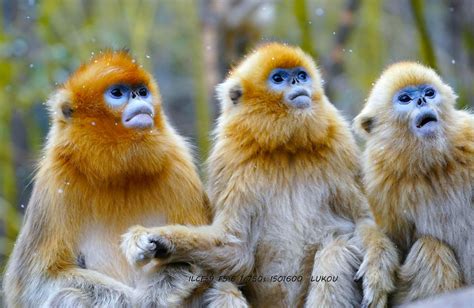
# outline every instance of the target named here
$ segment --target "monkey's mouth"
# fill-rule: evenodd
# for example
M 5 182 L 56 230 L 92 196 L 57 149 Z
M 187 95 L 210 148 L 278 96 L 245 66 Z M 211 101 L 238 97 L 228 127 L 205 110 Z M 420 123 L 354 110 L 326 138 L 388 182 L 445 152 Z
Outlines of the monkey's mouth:
M 123 114 L 123 123 L 125 127 L 132 128 L 143 129 L 152 127 L 154 122 L 153 117 L 153 112 L 152 108 L 146 105 L 142 105 L 137 108 L 134 108 L 128 112 Z
M 437 114 L 432 110 L 425 110 L 418 114 L 415 118 L 413 122 L 413 132 L 418 136 L 423 137 L 427 137 L 434 136 L 439 126 L 439 122 Z
M 438 120 L 435 114 L 431 113 L 426 113 L 424 114 L 423 114 L 418 117 L 416 122 L 417 122 L 416 126 L 417 128 L 421 128 L 427 125 L 436 124 L 434 123 L 439 121 Z
M 135 120 L 145 120 L 149 118 L 151 119 L 153 118 L 153 114 L 151 113 L 138 113 L 134 115 L 133 115 L 125 120 L 127 121 L 125 122 L 129 122 Z
M 293 91 L 288 94 L 287 99 L 288 103 L 297 108 L 300 109 L 308 108 L 311 104 L 311 96 L 308 90 L 304 89 L 305 88 L 301 88 Z

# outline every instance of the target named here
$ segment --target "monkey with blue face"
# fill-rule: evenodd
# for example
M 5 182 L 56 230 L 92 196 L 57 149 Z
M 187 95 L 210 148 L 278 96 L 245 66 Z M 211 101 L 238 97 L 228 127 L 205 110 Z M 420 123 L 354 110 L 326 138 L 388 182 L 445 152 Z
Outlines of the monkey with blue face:
M 48 100 L 52 124 L 35 179 L 33 192 L 26 211 L 25 220 L 8 263 L 3 285 L 6 307 L 180 307 L 207 303 L 212 306 L 245 307 L 246 302 L 237 287 L 229 282 L 205 282 L 188 279 L 192 275 L 204 274 L 201 269 L 189 263 L 175 263 L 164 266 L 134 267 L 127 262 L 127 256 L 136 252 L 120 246 L 121 235 L 133 225 L 157 226 L 176 223 L 191 225 L 202 225 L 210 222 L 211 214 L 207 197 L 195 168 L 187 144 L 168 122 L 163 111 L 159 88 L 151 75 L 137 64 L 128 53 L 120 51 L 100 54 L 91 61 L 82 65 Z M 148 248 L 157 246 L 153 243 L 139 243 Z
M 276 69 L 270 73 L 270 77 L 268 83 L 269 88 L 276 92 L 284 93 L 284 100 L 293 106 L 298 109 L 304 109 L 310 107 L 311 103 L 311 79 L 310 77 L 303 67 L 286 69 L 282 68 Z
M 416 135 L 424 137 L 432 136 L 435 134 L 438 127 L 438 115 L 436 110 L 432 106 L 437 106 L 440 102 L 440 96 L 435 94 L 436 92 L 431 85 L 425 84 L 413 86 L 407 86 L 396 93 L 392 99 L 392 101 L 395 107 L 395 112 L 402 116 L 404 116 L 411 113 L 412 120 L 410 122 L 410 130 Z
M 320 75 L 313 60 L 299 48 L 272 43 L 259 47 L 241 62 L 217 89 L 222 109 L 216 130 L 216 142 L 209 158 L 209 194 L 215 215 L 211 225 L 197 227 L 178 225 L 154 228 L 132 227 L 125 237 L 131 239 L 125 246 L 135 253 L 130 255 L 129 261 L 170 263 L 192 261 L 217 275 L 252 278 L 240 280 L 244 294 L 253 307 L 357 307 L 385 307 L 388 292 L 393 289 L 393 274 L 398 262 L 397 253 L 393 244 L 376 226 L 359 182 L 358 148 L 346 122 L 325 96 Z M 152 242 L 158 244 L 150 249 L 143 247 L 142 242 Z M 317 281 L 321 277 L 336 277 L 337 281 Z M 361 277 L 362 286 L 353 280 Z
M 397 245 L 403 261 L 398 275 L 399 281 L 392 301 L 398 304 L 445 292 L 474 282 L 472 248 L 474 244 L 473 229 L 474 211 L 474 117 L 468 112 L 454 109 L 456 96 L 452 89 L 431 69 L 417 63 L 404 62 L 391 65 L 375 84 L 364 108 L 355 120 L 355 126 L 359 133 L 367 139 L 364 161 L 364 179 L 367 195 L 377 222 Z

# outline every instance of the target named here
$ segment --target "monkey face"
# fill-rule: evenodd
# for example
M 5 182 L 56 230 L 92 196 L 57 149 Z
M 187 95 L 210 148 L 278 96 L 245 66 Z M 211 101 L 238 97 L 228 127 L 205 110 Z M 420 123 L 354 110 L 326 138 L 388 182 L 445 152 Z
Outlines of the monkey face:
M 268 86 L 270 90 L 279 93 L 283 93 L 282 101 L 288 105 L 288 106 L 300 109 L 310 108 L 312 100 L 311 98 L 312 90 L 311 86 L 312 82 L 311 78 L 305 68 L 299 67 L 286 69 L 284 68 L 276 68 L 269 74 L 268 81 Z
M 112 108 L 122 108 L 121 117 L 121 121 L 124 127 L 135 129 L 140 129 L 151 128 L 154 123 L 153 118 L 154 114 L 153 101 L 150 92 L 146 86 L 133 86 L 120 84 L 116 84 L 109 87 L 104 94 L 104 101 Z
M 236 69 L 232 70 L 229 77 L 218 89 L 219 95 L 223 104 L 223 111 L 239 108 L 258 115 L 261 121 L 262 115 L 274 116 L 280 119 L 288 115 L 302 114 L 303 110 L 309 110 L 317 104 L 323 92 L 319 73 L 312 58 L 298 48 L 280 44 L 272 43 L 261 47 L 247 57 Z
M 382 142 L 388 136 L 393 140 L 412 142 L 422 142 L 426 145 L 437 145 L 442 139 L 449 127 L 443 123 L 450 123 L 454 110 L 454 106 L 457 96 L 449 86 L 443 82 L 435 71 L 418 63 L 410 62 L 398 62 L 386 69 L 375 84 L 363 109 L 354 121 L 355 129 L 360 135 L 369 139 L 373 137 Z
M 156 172 L 147 161 L 152 156 L 156 158 L 165 153 L 166 146 L 161 153 L 160 146 L 167 139 L 166 120 L 161 109 L 161 102 L 158 86 L 151 75 L 140 66 L 126 51 L 105 52 L 78 68 L 63 86 L 58 89 L 48 102 L 53 124 L 49 134 L 50 148 L 60 149 L 60 156 L 67 158 L 68 162 L 80 169 L 82 174 L 92 175 L 110 182 L 118 180 L 121 174 L 147 174 Z
M 405 87 L 400 90 L 393 96 L 392 101 L 396 113 L 401 117 L 407 120 L 408 127 L 413 134 L 420 137 L 434 137 L 439 130 L 440 126 L 440 119 L 438 113 L 438 106 L 441 100 L 440 95 L 434 86 L 427 84 L 423 84 L 419 85 L 413 85 Z
M 255 142 L 261 146 L 269 148 L 292 145 L 296 148 L 301 143 L 309 144 L 317 139 L 324 138 L 329 119 L 326 113 L 328 102 L 324 95 L 320 75 L 312 58 L 298 48 L 276 43 L 272 43 L 261 47 L 248 56 L 231 72 L 225 82 L 218 86 L 217 90 L 222 106 L 222 113 L 219 120 L 220 124 L 224 127 L 223 131 L 227 137 L 235 135 L 239 142 Z
M 54 106 L 55 110 L 59 109 L 63 112 L 53 112 L 57 114 L 58 126 L 67 129 L 70 139 L 87 139 L 96 143 L 100 140 L 108 144 L 113 141 L 115 145 L 118 140 L 122 142 L 129 141 L 133 143 L 151 133 L 151 127 L 159 131 L 163 128 L 163 121 L 161 113 L 161 103 L 158 88 L 151 75 L 139 66 L 128 53 L 119 51 L 103 53 L 78 69 L 65 84 L 61 90 L 68 95 L 56 100 L 60 106 Z

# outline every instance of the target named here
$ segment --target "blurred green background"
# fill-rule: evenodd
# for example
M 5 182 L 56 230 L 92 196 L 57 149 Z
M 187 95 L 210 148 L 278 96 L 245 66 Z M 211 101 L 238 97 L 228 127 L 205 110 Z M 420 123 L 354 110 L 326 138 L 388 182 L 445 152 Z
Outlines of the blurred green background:
M 399 60 L 416 60 L 436 68 L 442 76 L 460 96 L 458 103 L 459 108 L 473 108 L 474 101 L 474 0 L 398 0 L 302 0 L 288 1 L 242 0 L 182 0 L 140 1 L 112 0 L 16 1 L 2 0 L 0 9 L 0 270 L 12 248 L 29 197 L 35 162 L 40 155 L 49 125 L 44 102 L 55 87 L 65 81 L 70 73 L 81 63 L 102 50 L 127 48 L 145 68 L 153 72 L 161 88 L 166 113 L 179 132 L 189 138 L 197 148 L 196 158 L 201 163 L 209 149 L 209 132 L 218 111 L 214 93 L 214 86 L 223 80 L 228 69 L 245 53 L 261 42 L 277 40 L 300 46 L 315 57 L 322 72 L 326 91 L 331 101 L 351 120 L 359 111 L 374 81 L 386 65 Z

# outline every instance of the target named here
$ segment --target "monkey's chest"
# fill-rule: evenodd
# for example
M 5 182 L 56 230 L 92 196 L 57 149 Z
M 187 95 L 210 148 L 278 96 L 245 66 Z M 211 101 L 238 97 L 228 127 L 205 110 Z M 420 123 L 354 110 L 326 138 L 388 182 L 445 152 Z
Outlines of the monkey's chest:
M 138 278 L 136 270 L 128 264 L 120 248 L 121 235 L 126 232 L 129 227 L 138 224 L 149 227 L 156 226 L 161 226 L 166 224 L 166 219 L 162 216 L 158 214 L 154 214 L 140 218 L 134 218 L 134 220 L 117 222 L 112 220 L 107 222 L 97 222 L 89 223 L 84 226 L 79 241 L 77 256 L 77 262 L 78 266 L 100 272 L 130 286 L 134 286 Z
M 340 233 L 352 232 L 354 226 L 331 212 L 327 198 L 327 194 L 323 191 L 308 187 L 307 189 L 289 191 L 271 196 L 267 195 L 262 198 L 266 201 L 260 212 L 261 226 L 256 254 L 255 277 L 261 281 L 252 282 L 251 288 L 256 290 L 256 302 L 263 305 L 267 305 L 269 300 L 275 300 L 275 304 L 284 303 L 293 307 L 306 292 L 305 283 L 310 277 L 314 263 L 314 255 L 326 237 L 335 232 Z

